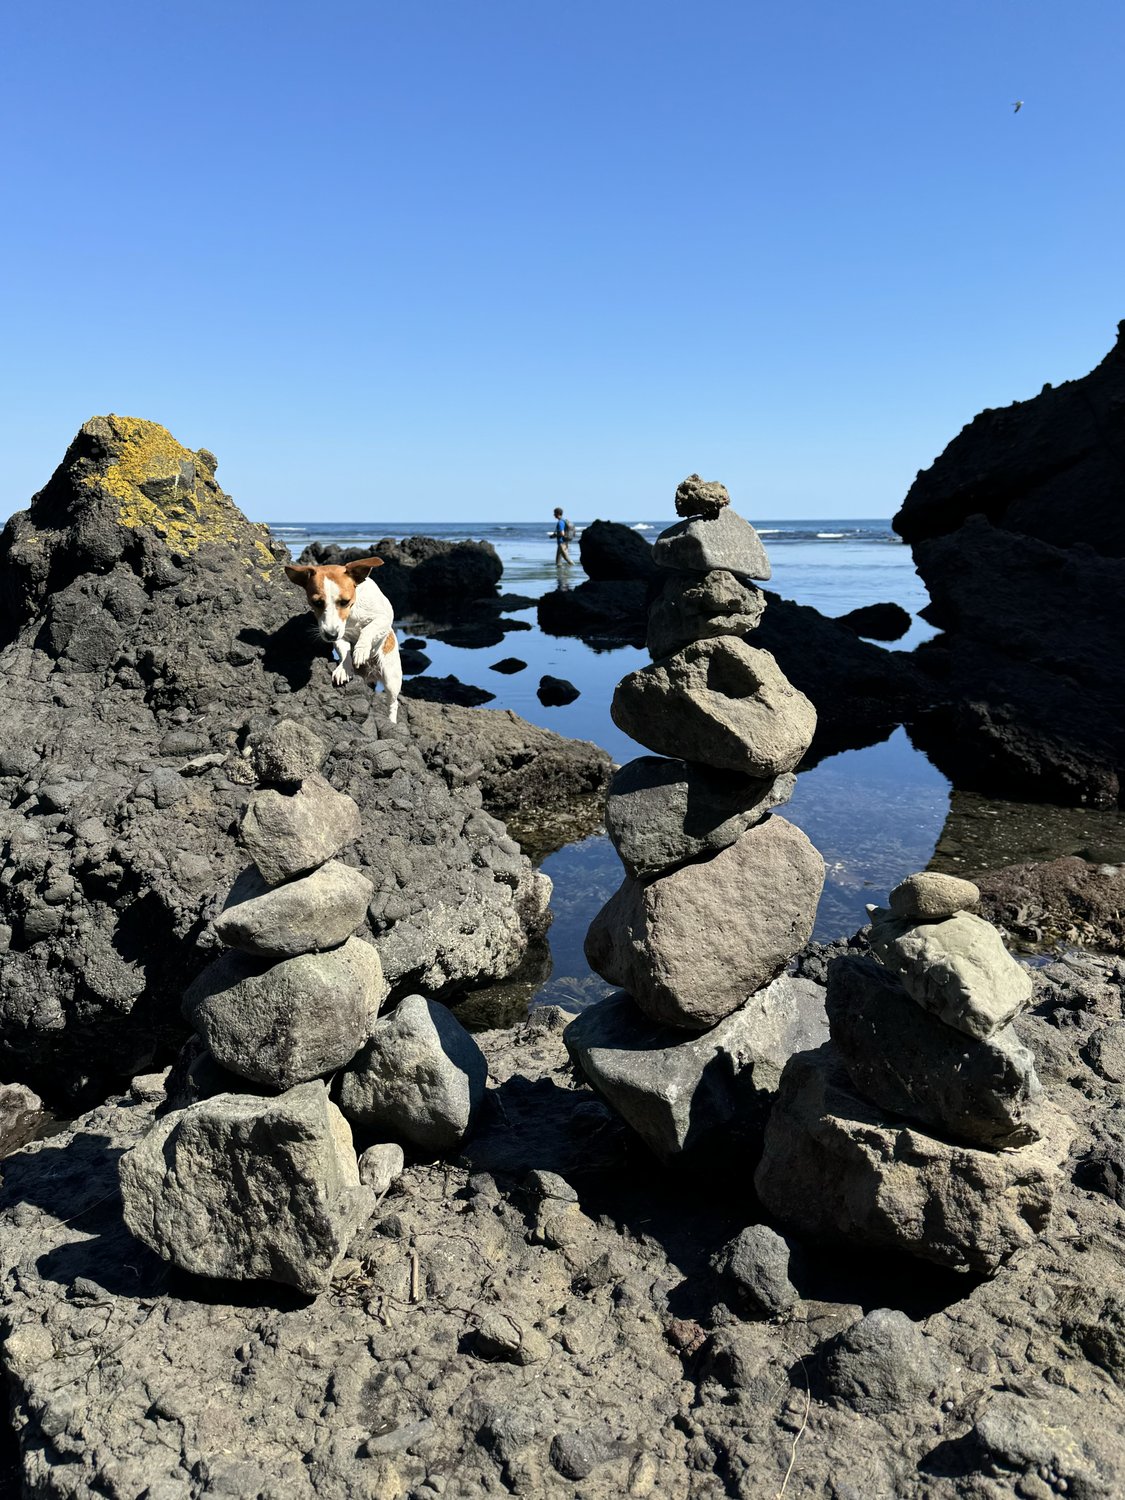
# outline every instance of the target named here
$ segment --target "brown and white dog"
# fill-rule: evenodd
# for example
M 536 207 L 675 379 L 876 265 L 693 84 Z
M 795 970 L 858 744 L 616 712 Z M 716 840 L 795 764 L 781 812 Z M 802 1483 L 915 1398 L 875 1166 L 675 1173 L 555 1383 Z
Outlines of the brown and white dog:
M 285 571 L 290 580 L 304 588 L 322 638 L 332 645 L 339 662 L 332 674 L 333 683 L 342 687 L 356 674 L 372 684 L 382 681 L 388 701 L 388 721 L 397 722 L 399 696 L 402 682 L 401 659 L 393 629 L 393 609 L 388 599 L 369 577 L 372 570 L 383 565 L 379 557 L 367 557 L 341 566 L 286 565 Z

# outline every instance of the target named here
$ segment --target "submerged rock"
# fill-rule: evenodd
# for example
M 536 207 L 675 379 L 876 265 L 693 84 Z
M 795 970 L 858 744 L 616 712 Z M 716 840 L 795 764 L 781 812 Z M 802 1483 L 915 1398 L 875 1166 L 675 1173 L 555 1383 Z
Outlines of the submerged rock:
M 369 1043 L 341 1076 L 340 1099 L 343 1112 L 356 1126 L 387 1131 L 426 1151 L 440 1152 L 452 1149 L 463 1141 L 484 1098 L 488 1066 L 476 1042 L 445 1006 L 418 995 L 407 996 L 389 1016 L 375 1024 Z
M 312 1296 L 326 1289 L 356 1230 L 369 1218 L 374 1203 L 370 1190 L 361 1185 L 350 1129 L 321 1082 L 304 1084 L 273 1100 L 227 1093 L 165 1116 L 120 1163 L 123 1212 L 130 1231 L 164 1259 L 199 1276 L 283 1282 Z
M 563 706 L 575 701 L 581 692 L 569 681 L 545 674 L 541 679 L 537 691 L 537 697 L 544 706 Z
M 762 1158 L 754 1178 L 758 1194 L 768 1211 L 804 1240 L 899 1249 L 927 1261 L 992 1273 L 1019 1249 L 1032 1245 L 1046 1227 L 1073 1131 L 1071 1121 L 1054 1106 L 1044 1105 L 1041 1140 L 1014 1151 L 995 1152 L 951 1144 L 886 1116 L 856 1093 L 832 1043 L 789 1059 L 766 1129 Z
M 797 778 L 788 773 L 766 780 L 753 779 L 680 760 L 644 756 L 627 763 L 614 775 L 606 798 L 605 817 L 607 833 L 629 874 L 643 880 L 703 855 L 715 853 L 733 844 L 746 829 L 761 821 L 774 808 L 789 800 Z
M 657 1155 L 666 1161 L 700 1149 L 721 1150 L 723 1131 L 733 1130 L 733 1151 L 738 1155 L 759 1133 L 786 1060 L 796 1051 L 819 1044 L 827 1034 L 822 988 L 809 981 L 781 975 L 732 1015 L 701 1035 L 685 1038 L 683 1032 L 651 1021 L 625 992 L 588 1006 L 567 1027 L 563 1037 L 571 1059 L 593 1088 L 637 1132 Z
M 774 977 L 811 934 L 824 877 L 824 861 L 802 831 L 773 814 L 712 857 L 674 870 L 645 885 L 629 877 L 593 920 L 584 946 L 590 966 L 609 982 L 624 987 L 653 1020 L 694 1030 L 707 1028 L 745 1003 L 749 996 Z
M 237 1075 L 280 1089 L 323 1076 L 347 1064 L 367 1039 L 389 988 L 375 946 L 358 938 L 349 938 L 343 945 L 326 953 L 308 953 L 271 964 L 236 952 L 226 953 L 202 972 L 184 994 L 184 1011 L 219 1063 Z
M 817 714 L 808 699 L 790 684 L 771 655 L 731 636 L 697 642 L 674 655 L 625 676 L 617 686 L 610 710 L 614 721 L 625 733 L 655 752 L 762 779 L 794 769 L 812 740 Z

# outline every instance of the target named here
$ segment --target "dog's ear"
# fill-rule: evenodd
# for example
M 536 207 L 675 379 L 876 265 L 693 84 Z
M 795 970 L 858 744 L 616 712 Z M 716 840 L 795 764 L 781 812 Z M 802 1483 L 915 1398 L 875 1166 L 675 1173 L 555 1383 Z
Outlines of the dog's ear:
M 375 568 L 383 566 L 383 559 L 376 555 L 350 562 L 345 565 L 345 572 L 353 579 L 358 582 L 362 581 L 367 578 L 371 571 Z
M 288 578 L 295 584 L 301 587 L 306 587 L 308 580 L 314 571 L 314 567 L 310 565 L 285 565 L 284 570 Z

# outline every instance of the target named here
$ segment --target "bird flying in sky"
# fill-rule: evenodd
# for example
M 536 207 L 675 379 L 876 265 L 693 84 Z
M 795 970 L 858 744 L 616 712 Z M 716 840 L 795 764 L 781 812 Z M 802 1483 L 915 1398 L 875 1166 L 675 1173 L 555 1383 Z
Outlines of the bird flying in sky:
M 1024 100 L 1013 101 L 1013 109 L 1014 113 L 1018 113 L 1023 106 Z

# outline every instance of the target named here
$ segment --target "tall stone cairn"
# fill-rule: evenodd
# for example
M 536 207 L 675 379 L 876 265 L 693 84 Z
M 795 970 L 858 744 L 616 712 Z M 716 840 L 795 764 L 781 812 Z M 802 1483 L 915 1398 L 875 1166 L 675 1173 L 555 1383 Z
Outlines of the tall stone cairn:
M 679 521 L 656 538 L 652 556 L 666 579 L 650 610 L 647 643 L 653 662 L 620 681 L 611 706 L 615 724 L 656 754 L 632 760 L 617 773 L 609 788 L 605 816 L 608 833 L 626 869 L 625 880 L 588 929 L 585 952 L 593 970 L 625 991 L 583 1012 L 565 1033 L 571 1056 L 595 1088 L 667 1159 L 690 1149 L 720 1126 L 758 1124 L 789 1054 L 822 1040 L 826 1030 L 819 988 L 781 973 L 810 936 L 825 873 L 822 858 L 802 832 L 773 811 L 792 796 L 795 767 L 814 737 L 816 709 L 787 679 L 770 653 L 749 643 L 766 601 L 752 580 L 768 580 L 771 568 L 755 528 L 731 509 L 726 488 L 691 475 L 675 492 Z
M 1045 1228 L 1074 1125 L 1044 1098 L 1031 1055 L 1013 1025 L 1033 994 L 1029 973 L 1007 953 L 998 931 L 972 911 L 980 896 L 972 882 L 926 871 L 909 877 L 891 892 L 889 910 L 873 908 L 869 957 L 848 954 L 829 963 L 826 1004 L 832 1040 L 793 1057 L 785 1068 L 756 1177 L 758 1193 L 767 1210 L 804 1237 L 896 1248 L 941 1264 L 991 1273 Z

